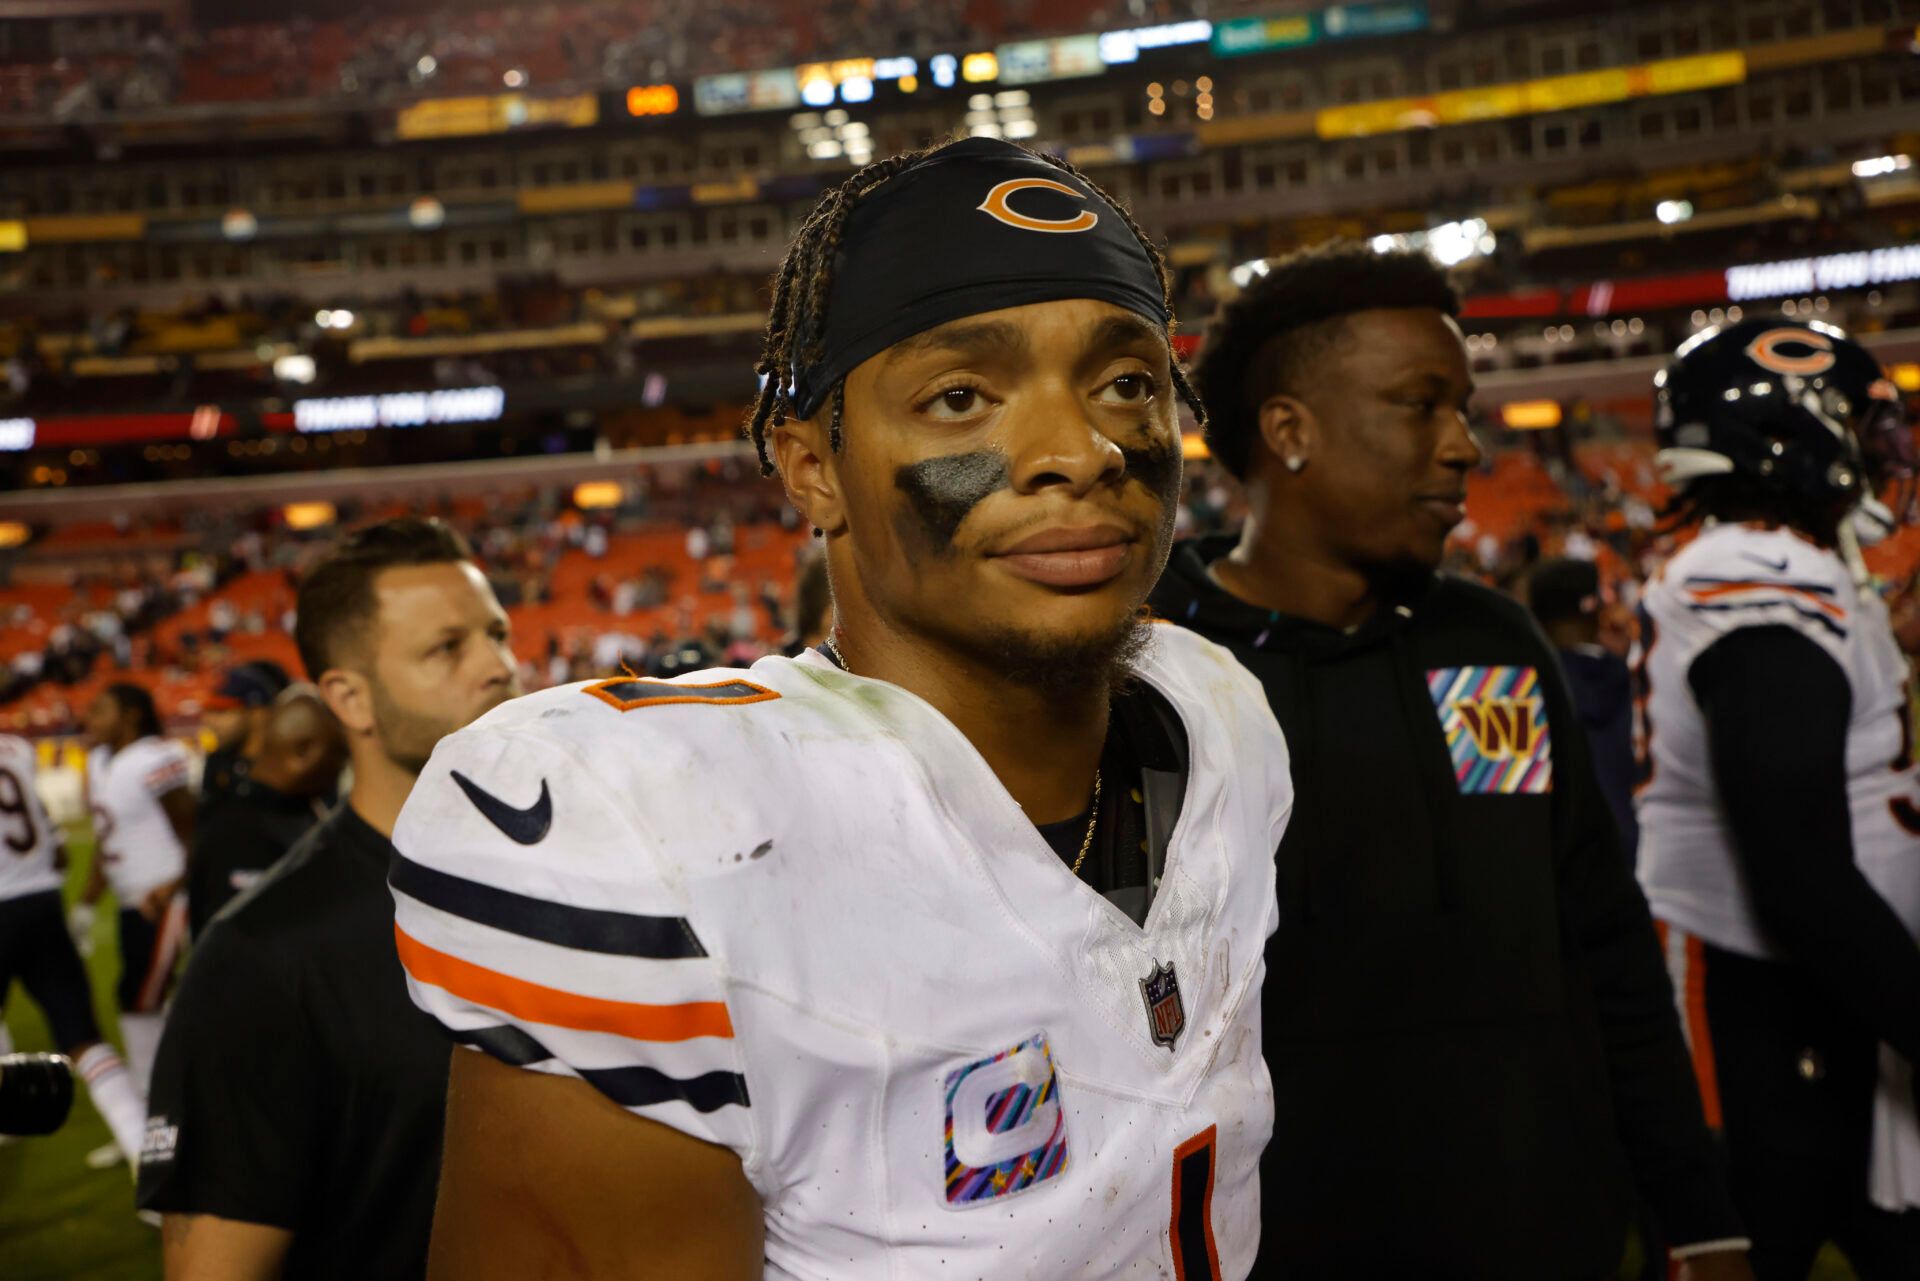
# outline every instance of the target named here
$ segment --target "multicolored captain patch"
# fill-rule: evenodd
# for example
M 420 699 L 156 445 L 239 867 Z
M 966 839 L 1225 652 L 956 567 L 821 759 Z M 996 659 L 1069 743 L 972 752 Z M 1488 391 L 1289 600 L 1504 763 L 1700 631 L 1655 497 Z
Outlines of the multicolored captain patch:
M 1463 794 L 1545 794 L 1551 792 L 1552 770 L 1550 731 L 1538 674 L 1534 667 L 1500 666 L 1467 666 L 1429 670 L 1426 678 L 1453 763 L 1458 789 Z
M 1062 1173 L 1068 1161 L 1065 1115 L 1058 1098 L 1058 1082 L 1044 1033 L 1037 1033 L 1012 1048 L 948 1072 L 942 1084 L 945 1101 L 945 1199 L 950 1208 L 960 1209 L 1018 1193 Z

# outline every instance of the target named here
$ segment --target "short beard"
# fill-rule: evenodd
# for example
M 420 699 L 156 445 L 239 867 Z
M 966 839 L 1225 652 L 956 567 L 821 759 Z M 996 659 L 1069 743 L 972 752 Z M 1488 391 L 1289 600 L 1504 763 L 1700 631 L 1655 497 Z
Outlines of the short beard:
M 1135 681 L 1137 664 L 1153 642 L 1152 625 L 1135 615 L 1105 634 L 1067 639 L 1039 636 L 1011 629 L 997 630 L 973 642 L 978 650 L 1005 679 L 1053 699 L 1083 695 L 1090 689 L 1104 690 L 1110 694 L 1123 691 Z
M 488 710 L 518 693 L 517 684 L 468 718 L 460 719 L 409 710 L 393 698 L 378 679 L 369 677 L 375 721 L 375 737 L 387 758 L 409 774 L 417 777 L 426 765 L 437 743 L 443 738 L 463 728 Z

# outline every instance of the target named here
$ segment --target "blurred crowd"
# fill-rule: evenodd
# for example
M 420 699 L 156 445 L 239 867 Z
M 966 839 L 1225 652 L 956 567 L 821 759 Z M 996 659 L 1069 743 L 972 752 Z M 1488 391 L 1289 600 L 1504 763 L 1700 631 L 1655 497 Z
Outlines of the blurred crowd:
M 882 54 L 924 56 L 942 49 L 989 45 L 1003 34 L 970 21 L 964 0 L 858 0 L 843 4 L 783 0 L 773 21 L 766 5 L 737 0 L 577 0 L 571 3 L 367 9 L 343 23 L 301 17 L 194 31 L 102 20 L 95 28 L 67 23 L 54 61 L 0 68 L 0 109 L 66 117 L 192 101 L 269 97 L 373 100 L 406 95 L 446 95 L 523 89 L 588 91 L 728 72 L 777 68 L 815 59 Z M 1014 32 L 1047 27 L 1045 12 L 1031 3 L 1020 5 Z

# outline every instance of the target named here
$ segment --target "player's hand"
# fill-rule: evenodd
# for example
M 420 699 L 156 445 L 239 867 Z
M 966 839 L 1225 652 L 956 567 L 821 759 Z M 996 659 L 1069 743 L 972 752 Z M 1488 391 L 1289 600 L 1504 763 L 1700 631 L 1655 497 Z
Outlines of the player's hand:
M 91 904 L 77 901 L 69 910 L 67 921 L 68 929 L 77 950 L 83 958 L 92 956 L 94 948 L 94 937 L 95 907 Z
M 177 879 L 156 887 L 143 898 L 138 909 L 148 921 L 157 923 L 180 888 L 182 882 Z
M 1756 1281 L 1745 1250 L 1727 1250 L 1695 1256 L 1682 1262 L 1676 1274 L 1676 1281 Z

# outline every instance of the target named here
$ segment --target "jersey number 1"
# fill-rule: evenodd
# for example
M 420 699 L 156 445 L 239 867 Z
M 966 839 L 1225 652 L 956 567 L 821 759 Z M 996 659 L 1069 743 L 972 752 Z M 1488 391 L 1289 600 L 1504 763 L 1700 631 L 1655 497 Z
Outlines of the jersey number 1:
M 1176 1147 L 1173 1158 L 1170 1237 L 1177 1281 L 1219 1281 L 1221 1275 L 1211 1219 L 1211 1207 L 1215 1173 L 1216 1126 L 1210 1126 Z

